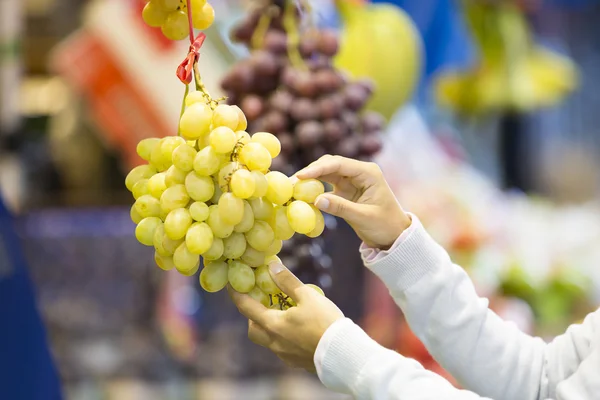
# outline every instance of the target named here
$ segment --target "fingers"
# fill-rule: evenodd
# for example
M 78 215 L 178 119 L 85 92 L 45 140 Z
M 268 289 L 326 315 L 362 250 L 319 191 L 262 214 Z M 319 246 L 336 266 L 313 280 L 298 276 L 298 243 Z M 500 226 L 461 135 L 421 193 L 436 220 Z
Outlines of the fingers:
M 242 315 L 251 320 L 263 326 L 270 326 L 270 320 L 274 318 L 274 314 L 278 311 L 269 309 L 248 295 L 239 293 L 228 286 L 228 291 L 234 303 Z
M 276 261 L 269 264 L 269 269 L 271 276 L 276 284 L 283 292 L 289 296 L 299 305 L 312 289 L 308 288 L 290 271 L 282 264 Z
M 315 201 L 315 206 L 322 211 L 327 213 L 344 219 L 350 222 L 355 221 L 365 216 L 366 206 L 349 200 L 331 193 L 326 193 L 317 197 Z
M 269 347 L 272 341 L 271 337 L 267 331 L 259 325 L 251 320 L 249 320 L 248 335 L 249 339 L 256 344 L 265 347 Z
M 338 156 L 333 156 L 327 155 L 322 157 L 297 173 L 296 176 L 300 179 L 308 179 L 313 178 L 318 179 L 324 176 L 331 175 L 339 175 L 352 178 L 364 173 L 366 168 L 367 163 L 362 162 L 355 160 Z

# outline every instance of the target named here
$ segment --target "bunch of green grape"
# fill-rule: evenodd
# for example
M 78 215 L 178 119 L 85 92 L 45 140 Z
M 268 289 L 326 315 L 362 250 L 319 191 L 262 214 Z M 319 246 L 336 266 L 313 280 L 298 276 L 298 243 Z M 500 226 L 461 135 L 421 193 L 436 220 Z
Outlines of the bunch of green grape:
M 235 291 L 246 293 L 267 306 L 286 308 L 293 305 L 279 289 L 269 274 L 268 265 L 282 249 L 282 243 L 296 234 L 317 237 L 324 231 L 324 217 L 314 205 L 315 199 L 324 192 L 324 185 L 318 180 L 292 180 L 281 172 L 269 171 L 272 161 L 281 152 L 281 144 L 275 136 L 266 132 L 258 132 L 251 136 L 246 132 L 247 120 L 240 107 L 208 102 L 201 92 L 195 91 L 187 95 L 179 126 L 180 136 L 144 139 L 138 144 L 137 152 L 148 164 L 137 166 L 128 174 L 125 184 L 136 200 L 131 210 L 132 220 L 137 224 L 135 235 L 141 244 L 155 247 L 155 261 L 162 270 L 175 269 L 185 276 L 192 276 L 199 270 L 201 257 L 204 265 L 199 277 L 202 288 L 208 292 L 218 292 L 230 284 Z
M 142 16 L 146 24 L 151 27 L 160 28 L 165 37 L 171 40 L 181 40 L 186 39 L 189 35 L 189 23 L 186 0 L 150 0 L 143 9 Z M 191 0 L 192 18 L 193 28 L 200 30 L 208 29 L 213 23 L 215 18 L 214 8 L 205 0 Z

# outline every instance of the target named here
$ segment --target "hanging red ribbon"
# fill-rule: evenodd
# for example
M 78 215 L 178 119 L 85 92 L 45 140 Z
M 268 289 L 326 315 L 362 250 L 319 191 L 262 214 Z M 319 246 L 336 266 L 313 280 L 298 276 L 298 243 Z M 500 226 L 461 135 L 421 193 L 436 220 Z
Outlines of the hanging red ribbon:
M 194 39 L 192 15 L 191 0 L 187 0 L 187 9 L 189 28 L 189 35 L 191 46 L 187 57 L 180 65 L 177 69 L 177 76 L 183 84 L 189 85 L 192 81 L 193 75 L 193 67 L 199 58 L 201 48 L 207 36 L 202 32 Z

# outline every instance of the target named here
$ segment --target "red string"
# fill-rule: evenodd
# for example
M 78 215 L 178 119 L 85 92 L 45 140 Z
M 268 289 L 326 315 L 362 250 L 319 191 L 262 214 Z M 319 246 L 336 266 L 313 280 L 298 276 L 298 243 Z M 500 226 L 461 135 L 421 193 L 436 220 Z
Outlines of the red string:
M 192 82 L 193 74 L 193 67 L 199 58 L 200 54 L 200 50 L 207 36 L 202 32 L 194 39 L 193 23 L 192 18 L 191 0 L 187 0 L 187 8 L 189 28 L 190 35 L 189 36 L 191 45 L 190 46 L 189 52 L 186 58 L 179 66 L 176 73 L 180 81 L 188 86 Z

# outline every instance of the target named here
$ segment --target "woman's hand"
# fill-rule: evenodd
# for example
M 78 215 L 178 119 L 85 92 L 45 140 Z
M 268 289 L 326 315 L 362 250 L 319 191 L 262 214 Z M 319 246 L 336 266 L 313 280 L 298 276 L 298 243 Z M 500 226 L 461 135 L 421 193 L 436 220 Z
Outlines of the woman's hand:
M 294 175 L 299 179 L 318 179 L 333 185 L 334 190 L 318 197 L 315 204 L 320 210 L 344 219 L 350 224 L 357 234 L 368 246 L 385 250 L 391 246 L 405 229 L 409 227 L 411 223 L 410 217 L 404 212 L 383 176 L 381 169 L 376 164 L 358 161 L 338 156 L 325 155 Z
M 274 281 L 283 292 L 292 298 L 297 305 L 285 311 L 267 308 L 247 294 L 241 294 L 229 288 L 230 295 L 241 313 L 249 319 L 248 337 L 255 343 L 271 350 L 290 367 L 300 367 L 315 373 L 314 356 L 318 344 L 325 331 L 336 321 L 343 318 L 343 314 L 335 304 L 313 289 L 304 285 L 301 281 L 279 262 L 275 262 L 269 265 L 270 271 Z

